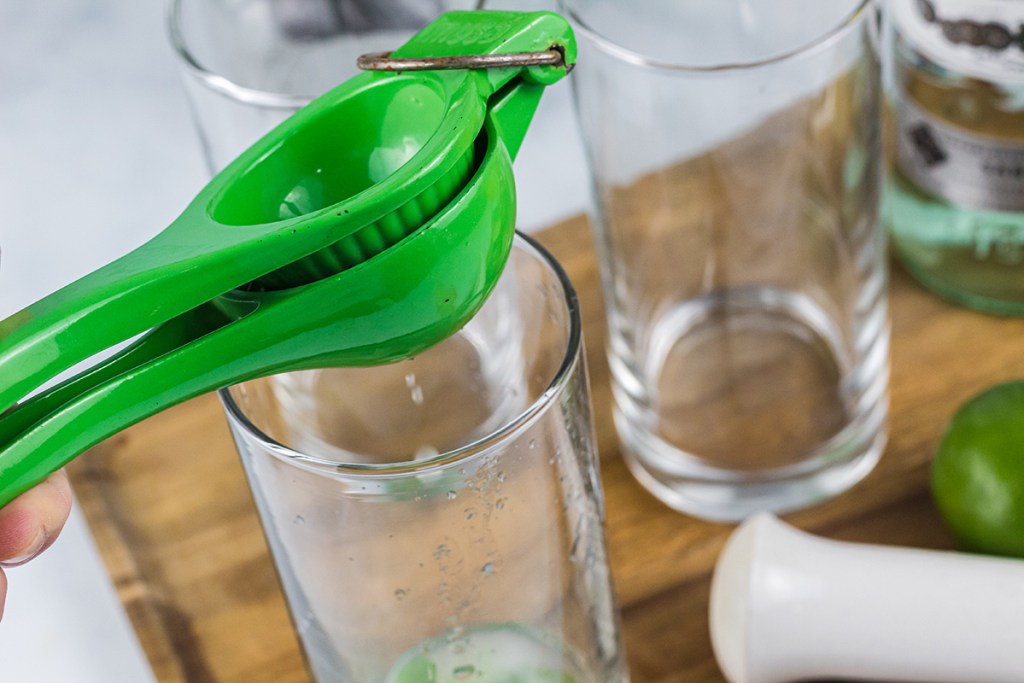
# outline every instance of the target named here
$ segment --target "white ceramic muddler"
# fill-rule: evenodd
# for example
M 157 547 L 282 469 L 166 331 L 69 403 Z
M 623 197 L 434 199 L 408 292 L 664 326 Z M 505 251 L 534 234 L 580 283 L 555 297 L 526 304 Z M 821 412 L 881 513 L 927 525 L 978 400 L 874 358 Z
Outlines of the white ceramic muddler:
M 734 532 L 717 563 L 712 583 L 710 620 L 712 643 L 719 665 L 731 683 L 777 683 L 818 678 L 939 683 L 1024 683 L 1024 562 L 956 553 L 846 543 L 818 538 L 789 527 L 772 516 L 763 513 L 750 519 Z

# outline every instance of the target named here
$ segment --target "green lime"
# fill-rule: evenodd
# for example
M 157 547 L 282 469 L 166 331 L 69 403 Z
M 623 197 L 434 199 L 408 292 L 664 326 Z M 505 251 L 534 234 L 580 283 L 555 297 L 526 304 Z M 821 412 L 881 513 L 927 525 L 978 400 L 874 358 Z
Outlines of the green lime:
M 968 551 L 1024 557 L 1024 381 L 1014 381 L 998 385 L 973 398 L 957 411 L 944 434 L 932 467 L 932 491 L 939 510 L 954 534 Z

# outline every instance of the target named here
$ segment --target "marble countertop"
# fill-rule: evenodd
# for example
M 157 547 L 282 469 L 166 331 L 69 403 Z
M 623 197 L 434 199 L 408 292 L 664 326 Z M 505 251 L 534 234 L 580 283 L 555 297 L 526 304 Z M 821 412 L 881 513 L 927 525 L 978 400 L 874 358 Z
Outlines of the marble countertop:
M 44 3 L 0 3 L 0 178 L 0 250 L 0 319 L 129 250 L 165 227 L 207 178 L 172 52 L 165 35 L 165 4 L 159 0 L 50 0 Z M 9 571 L 8 607 L 0 627 L 0 680 L 90 683 L 144 682 L 153 679 L 80 514 L 76 510 L 62 538 L 39 560 Z M 520 227 L 529 230 L 582 211 L 586 190 L 584 162 L 571 112 L 568 86 L 549 92 L 517 162 L 520 199 Z M 513 4 L 537 7 L 547 3 L 521 1 Z

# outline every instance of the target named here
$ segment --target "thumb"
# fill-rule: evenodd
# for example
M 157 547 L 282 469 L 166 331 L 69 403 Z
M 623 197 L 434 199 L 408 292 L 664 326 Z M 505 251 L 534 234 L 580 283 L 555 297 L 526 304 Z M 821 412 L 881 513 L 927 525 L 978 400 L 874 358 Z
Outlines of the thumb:
M 61 471 L 52 475 L 41 484 L 21 495 L 0 510 L 0 567 L 16 566 L 31 560 L 52 544 L 63 527 L 70 512 L 72 496 L 65 472 Z

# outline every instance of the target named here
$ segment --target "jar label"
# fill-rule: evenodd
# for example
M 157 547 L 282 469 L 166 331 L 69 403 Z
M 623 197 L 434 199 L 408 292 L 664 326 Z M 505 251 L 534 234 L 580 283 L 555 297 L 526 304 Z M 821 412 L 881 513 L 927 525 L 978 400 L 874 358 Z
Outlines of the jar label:
M 950 203 L 973 209 L 1013 212 L 1024 212 L 1024 144 L 984 136 L 950 124 L 919 108 L 904 93 L 895 110 L 897 165 L 902 172 L 922 189 Z
M 890 5 L 896 29 L 916 50 L 934 62 L 963 75 L 1001 83 L 1024 83 L 1024 3 L 1016 3 L 1003 0 L 894 0 Z

